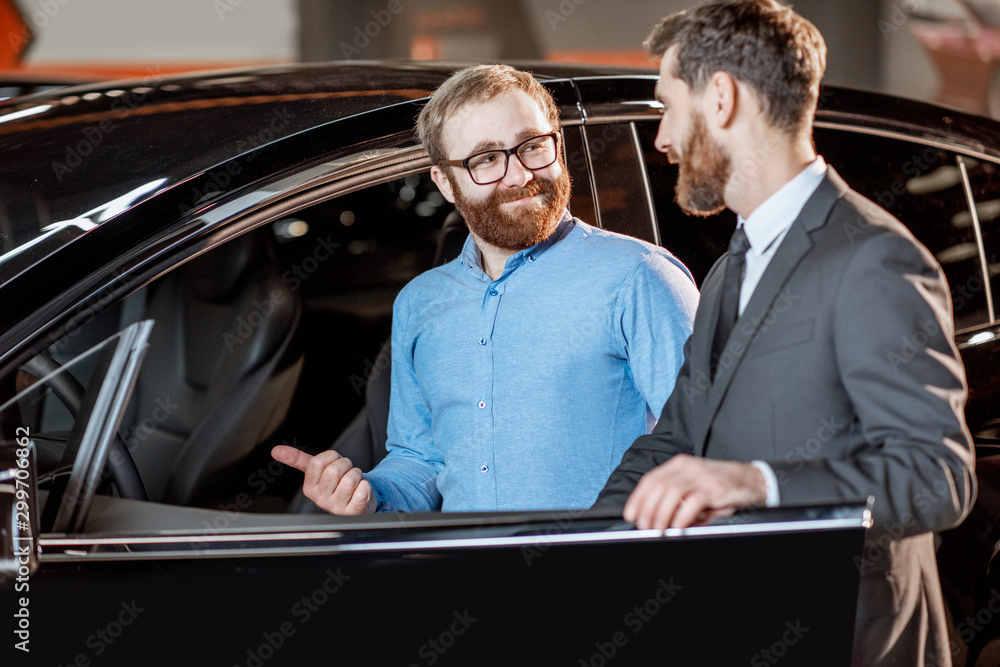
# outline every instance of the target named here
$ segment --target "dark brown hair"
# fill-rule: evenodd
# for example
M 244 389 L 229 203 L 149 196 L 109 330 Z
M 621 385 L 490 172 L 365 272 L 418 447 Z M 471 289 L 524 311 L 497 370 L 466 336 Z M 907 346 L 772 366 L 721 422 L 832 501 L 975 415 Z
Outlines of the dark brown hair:
M 479 65 L 458 71 L 437 89 L 426 106 L 420 112 L 416 126 L 416 133 L 419 141 L 426 149 L 433 164 L 449 158 L 445 155 L 442 133 L 443 124 L 466 104 L 485 102 L 497 96 L 518 90 L 522 91 L 536 101 L 552 125 L 554 132 L 559 130 L 559 112 L 551 95 L 531 74 L 506 65 Z M 457 159 L 465 156 L 453 156 Z
M 777 0 L 715 0 L 665 17 L 644 42 L 645 49 L 654 56 L 663 56 L 671 46 L 678 45 L 677 57 L 672 74 L 696 92 L 701 92 L 715 72 L 723 71 L 747 85 L 754 91 L 767 118 L 773 126 L 793 135 L 810 128 L 819 94 L 819 85 L 826 68 L 826 47 L 822 36 L 814 25 Z

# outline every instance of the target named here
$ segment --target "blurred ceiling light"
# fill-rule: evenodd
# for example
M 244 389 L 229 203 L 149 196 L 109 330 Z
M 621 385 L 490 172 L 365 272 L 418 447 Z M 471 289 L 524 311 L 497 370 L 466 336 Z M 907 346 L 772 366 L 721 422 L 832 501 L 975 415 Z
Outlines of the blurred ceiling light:
M 990 222 L 1000 218 L 1000 200 L 989 200 L 991 201 L 980 202 L 976 204 L 976 210 L 981 223 Z M 955 214 L 952 218 L 951 223 L 953 227 L 957 229 L 971 226 L 973 222 L 973 217 L 970 210 L 964 210 Z
M 41 105 L 13 112 L 0 117 L 0 123 L 2 123 L 40 113 L 52 108 L 52 105 Z
M 980 332 L 975 334 L 966 341 L 961 347 L 969 347 L 985 343 L 994 340 L 997 336 L 992 332 L 986 331 L 984 332 Z
M 290 239 L 302 237 L 309 231 L 309 224 L 303 220 L 296 218 L 286 218 L 273 222 L 273 228 L 275 236 L 285 239 Z
M 939 263 L 943 265 L 956 263 L 978 257 L 978 246 L 972 242 L 967 243 L 960 243 L 938 252 L 935 256 Z
M 961 183 L 961 173 L 958 167 L 950 166 L 943 166 L 925 175 L 912 178 L 906 182 L 906 188 L 909 193 L 919 195 L 924 195 L 945 190 Z
M 244 83 L 257 81 L 259 77 L 255 76 L 232 76 L 230 77 L 222 77 L 199 82 L 199 87 L 203 86 L 224 85 L 239 83 Z

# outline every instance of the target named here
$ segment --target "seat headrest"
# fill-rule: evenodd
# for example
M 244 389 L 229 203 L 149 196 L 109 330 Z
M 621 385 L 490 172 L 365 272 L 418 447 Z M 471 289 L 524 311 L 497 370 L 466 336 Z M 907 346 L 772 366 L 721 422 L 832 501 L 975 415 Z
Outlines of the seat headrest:
M 189 262 L 181 269 L 187 289 L 195 296 L 209 302 L 224 302 L 233 294 L 247 274 L 268 258 L 268 249 L 265 235 L 270 231 L 266 229 L 244 234 Z

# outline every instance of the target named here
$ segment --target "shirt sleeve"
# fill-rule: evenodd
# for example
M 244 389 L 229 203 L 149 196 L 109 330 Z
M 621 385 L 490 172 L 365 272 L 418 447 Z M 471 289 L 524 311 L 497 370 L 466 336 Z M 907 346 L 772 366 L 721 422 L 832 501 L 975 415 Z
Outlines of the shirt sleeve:
M 410 308 L 403 291 L 394 305 L 391 346 L 392 359 L 390 401 L 387 436 L 387 456 L 374 468 L 363 476 L 371 483 L 378 500 L 377 512 L 418 512 L 439 510 L 443 502 L 435 480 L 444 466 L 443 455 L 433 442 L 430 410 L 425 401 L 418 382 L 413 355 L 415 335 L 410 326 Z
M 659 415 L 672 391 L 683 360 L 683 347 L 692 331 L 694 317 L 699 298 L 698 290 L 688 270 L 677 260 L 667 253 L 655 252 L 644 256 L 625 285 L 618 302 L 621 343 L 636 386 L 644 398 L 652 415 Z

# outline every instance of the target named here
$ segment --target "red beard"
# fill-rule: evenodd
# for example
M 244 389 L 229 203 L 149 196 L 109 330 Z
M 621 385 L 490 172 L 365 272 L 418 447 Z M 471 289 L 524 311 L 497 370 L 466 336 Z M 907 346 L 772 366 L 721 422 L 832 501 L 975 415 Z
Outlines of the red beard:
M 486 200 L 474 200 L 464 195 L 452 174 L 445 172 L 454 193 L 456 209 L 464 218 L 470 230 L 479 238 L 497 248 L 516 252 L 528 248 L 545 240 L 554 232 L 569 202 L 571 183 L 568 173 L 564 169 L 555 181 L 535 176 L 524 188 L 494 190 Z M 534 197 L 533 201 L 510 211 L 501 204 L 515 201 L 527 197 Z

